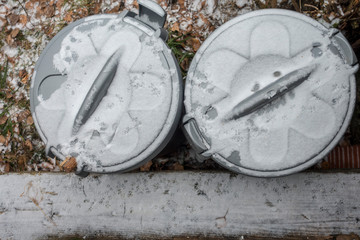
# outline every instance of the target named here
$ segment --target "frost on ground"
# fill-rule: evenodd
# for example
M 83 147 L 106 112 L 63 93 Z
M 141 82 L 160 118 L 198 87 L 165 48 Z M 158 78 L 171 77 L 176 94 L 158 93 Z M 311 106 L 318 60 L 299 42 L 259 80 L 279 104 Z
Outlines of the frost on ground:
M 1 72 L 0 85 L 0 168 L 1 172 L 25 170 L 29 171 L 48 170 L 52 171 L 59 170 L 58 163 L 53 159 L 47 159 L 44 154 L 44 145 L 36 132 L 29 108 L 29 90 L 35 64 L 40 54 L 51 38 L 65 26 L 71 22 L 86 16 L 103 13 L 117 13 L 125 9 L 131 10 L 136 12 L 138 7 L 136 0 L 126 0 L 122 1 L 106 0 L 87 1 L 83 0 L 70 1 L 62 0 L 0 0 L 0 68 Z M 180 55 L 181 59 L 181 51 L 196 52 L 204 40 L 219 26 L 236 16 L 252 10 L 273 7 L 285 8 L 302 12 L 330 26 L 341 28 L 356 49 L 360 46 L 359 15 L 359 1 L 351 0 L 332 1 L 256 0 L 158 0 L 158 2 L 168 13 L 166 28 L 171 32 L 172 36 L 185 36 L 183 41 L 177 45 L 181 47 Z M 167 158 L 160 158 L 146 165 L 142 170 L 157 169 L 212 168 L 218 168 L 211 160 L 200 163 L 196 162 L 186 146 L 181 146 Z M 349 138 L 354 143 L 360 143 L 355 141 L 360 134 L 354 135 L 354 131 L 348 133 Z M 181 64 L 182 68 L 186 70 L 191 60 L 184 58 Z

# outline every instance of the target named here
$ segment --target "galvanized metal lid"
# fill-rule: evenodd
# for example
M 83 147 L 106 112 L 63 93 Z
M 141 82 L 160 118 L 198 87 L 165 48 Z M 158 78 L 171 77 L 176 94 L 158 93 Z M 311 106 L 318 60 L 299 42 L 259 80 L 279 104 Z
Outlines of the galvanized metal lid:
M 43 52 L 36 65 L 31 88 L 31 108 L 37 129 L 46 145 L 47 154 L 54 155 L 62 160 L 70 156 L 76 157 L 79 172 L 106 172 L 125 171 L 135 168 L 154 157 L 165 147 L 177 127 L 181 112 L 182 98 L 182 80 L 178 65 L 170 50 L 165 43 L 167 32 L 162 28 L 166 19 L 166 13 L 160 6 L 151 1 L 139 1 L 139 15 L 126 11 L 118 15 L 98 15 L 85 18 L 71 24 L 54 37 Z
M 237 172 L 258 176 L 281 176 L 302 170 L 314 164 L 325 156 L 341 138 L 347 127 L 353 112 L 355 97 L 355 81 L 354 74 L 358 69 L 357 60 L 348 42 L 340 32 L 334 29 L 329 29 L 312 19 L 296 12 L 272 9 L 252 12 L 238 17 L 228 22 L 216 30 L 204 43 L 195 56 L 189 70 L 185 90 L 185 101 L 186 115 L 183 120 L 185 133 L 199 155 L 204 158 L 212 158 L 225 167 Z

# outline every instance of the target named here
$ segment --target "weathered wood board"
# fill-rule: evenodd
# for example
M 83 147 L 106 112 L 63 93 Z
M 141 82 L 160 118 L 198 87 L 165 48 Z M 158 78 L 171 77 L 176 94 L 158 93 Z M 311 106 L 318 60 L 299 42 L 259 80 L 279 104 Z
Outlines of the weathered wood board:
M 158 172 L 156 173 L 138 173 L 103 175 L 92 175 L 83 179 L 71 174 L 42 173 L 37 175 L 25 174 L 14 174 L 0 175 L 0 239 L 31 239 L 78 234 L 82 236 L 90 236 L 99 233 L 109 235 L 128 237 L 149 235 L 156 236 L 172 236 L 191 235 L 224 236 L 259 235 L 275 236 L 294 235 L 322 235 L 360 233 L 360 173 L 301 173 L 281 178 L 263 179 L 225 173 L 173 172 Z

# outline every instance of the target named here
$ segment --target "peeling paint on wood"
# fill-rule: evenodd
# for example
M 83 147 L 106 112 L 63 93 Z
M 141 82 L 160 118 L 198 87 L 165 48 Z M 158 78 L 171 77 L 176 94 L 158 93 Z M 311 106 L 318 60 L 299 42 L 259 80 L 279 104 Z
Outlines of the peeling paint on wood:
M 319 236 L 360 233 L 360 173 L 334 173 L 330 174 L 316 173 L 303 173 L 281 178 L 263 179 L 225 173 L 177 172 L 160 172 L 158 173 L 138 173 L 103 175 L 92 175 L 83 179 L 71 174 L 42 174 L 38 175 L 22 174 L 0 175 L 0 239 L 34 239 L 49 236 L 66 236 L 71 235 L 92 236 L 100 233 L 117 236 L 130 237 L 145 235 L 164 237 L 191 235 L 220 236 L 234 237 L 243 235 L 272 236 L 300 235 Z

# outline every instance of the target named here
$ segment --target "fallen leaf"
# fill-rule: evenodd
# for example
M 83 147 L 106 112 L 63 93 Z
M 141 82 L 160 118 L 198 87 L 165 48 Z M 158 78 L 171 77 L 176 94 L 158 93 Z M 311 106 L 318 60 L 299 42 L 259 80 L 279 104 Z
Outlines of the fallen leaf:
M 150 161 L 148 162 L 142 166 L 140 168 L 141 173 L 142 172 L 146 172 L 150 171 L 150 167 L 153 165 L 152 161 Z
M 13 97 L 12 93 L 10 91 L 6 91 L 6 98 L 9 99 Z
M 31 142 L 28 138 L 25 142 L 25 146 L 29 148 L 30 151 L 34 150 L 33 149 L 33 147 Z
M 18 34 L 20 30 L 18 29 L 20 28 L 16 28 L 12 30 L 10 34 L 12 38 L 15 38 Z
M 9 24 L 13 26 L 14 25 L 18 22 L 20 18 L 19 15 L 15 14 L 11 14 L 7 17 Z
M 8 145 L 11 139 L 11 133 L 12 132 L 8 131 L 5 139 L 5 146 L 9 146 Z
M 18 114 L 17 121 L 19 122 L 23 121 L 25 119 L 30 115 L 30 111 L 27 109 L 22 111 Z
M 187 41 L 190 46 L 192 47 L 194 51 L 196 51 L 200 48 L 201 44 L 199 39 L 197 38 L 192 38 Z
M 73 21 L 72 15 L 72 11 L 71 11 L 67 13 L 64 18 L 65 21 L 68 22 L 68 23 Z
M 171 26 L 171 31 L 180 31 L 179 24 L 180 23 L 176 22 L 172 24 L 174 25 Z
M 19 72 L 19 77 L 21 78 L 25 76 L 26 74 L 27 76 L 27 71 L 25 69 L 21 69 Z
M 28 125 L 32 125 L 34 123 L 33 120 L 32 116 L 28 116 L 26 121 Z
M 50 18 L 54 16 L 55 12 L 55 8 L 52 6 L 48 6 L 50 7 L 46 7 L 44 12 L 45 12 L 46 17 Z
M 107 13 L 118 13 L 120 10 L 120 5 L 115 6 L 113 9 L 112 9 L 108 11 L 105 12 Z
M 53 170 L 54 168 L 55 167 L 51 164 L 47 162 L 43 162 L 39 164 L 38 163 L 38 167 L 39 167 L 43 170 Z
M 7 162 L 0 162 L 0 169 L 3 169 L 1 170 L 0 171 L 0 172 L 4 173 L 8 173 L 10 170 L 10 164 Z
M 64 172 L 71 172 L 75 171 L 77 167 L 76 158 L 72 157 L 68 157 L 62 162 L 61 161 L 60 167 L 64 170 L 66 171 Z
M 26 159 L 27 159 L 25 155 L 20 155 L 17 160 L 18 166 L 21 171 L 23 171 L 26 165 Z
M 27 74 L 26 76 L 21 79 L 21 81 L 23 84 L 27 84 L 29 77 Z
M 25 8 L 28 10 L 33 9 L 34 5 L 35 4 L 30 1 L 27 1 L 25 5 Z
M 177 162 L 175 163 L 169 167 L 169 170 L 180 171 L 184 170 L 184 166 Z
M 0 22 L 3 22 L 1 23 L 0 24 L 1 27 L 2 25 L 2 28 L 6 26 L 7 24 L 7 20 L 4 18 L 0 17 Z
M 1 125 L 5 124 L 8 118 L 6 115 L 2 115 L 4 116 L 0 117 L 0 125 Z
M 59 12 L 61 10 L 63 6 L 64 0 L 58 0 L 56 3 L 56 7 Z
M 0 135 L 0 142 L 3 146 L 5 144 L 6 140 L 4 136 Z
M 101 4 L 100 3 L 96 3 L 93 12 L 94 10 L 94 14 L 98 14 L 99 13 L 101 8 Z
M 178 0 L 177 2 L 180 6 L 181 9 L 184 9 L 185 7 L 185 0 Z
M 9 35 L 7 35 L 6 39 L 6 43 L 11 46 L 13 45 L 14 41 L 14 40 L 11 35 L 10 33 Z

